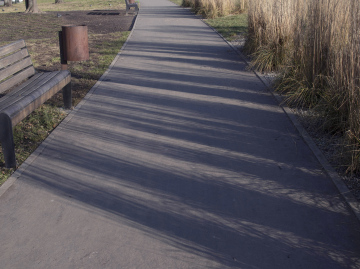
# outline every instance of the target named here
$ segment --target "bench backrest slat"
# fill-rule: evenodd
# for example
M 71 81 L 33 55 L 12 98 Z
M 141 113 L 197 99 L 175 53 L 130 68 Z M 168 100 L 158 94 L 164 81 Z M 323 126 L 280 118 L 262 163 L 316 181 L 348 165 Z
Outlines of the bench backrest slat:
M 6 91 L 17 84 L 31 76 L 35 74 L 35 70 L 33 66 L 31 66 L 8 79 L 0 83 L 0 93 L 2 93 Z
M 53 73 L 51 72 L 46 72 L 44 73 L 38 73 L 36 74 L 31 78 L 22 83 L 12 91 L 8 93 L 4 96 L 0 98 L 0 111 L 11 105 L 14 99 L 16 100 L 18 96 L 24 96 L 24 92 L 27 93 L 28 89 L 31 88 L 35 88 L 39 85 L 38 80 L 43 78 L 44 74 L 49 73 Z M 32 92 L 28 93 L 31 94 L 31 93 Z
M 0 72 L 0 81 L 5 79 L 28 67 L 32 66 L 32 62 L 30 58 L 26 58 L 22 60 L 10 66 L 9 66 Z
M 35 70 L 33 66 L 24 40 L 20 40 L 7 45 L 0 48 L 0 94 L 12 87 L 35 74 Z
M 21 49 L 25 47 L 25 42 L 24 40 L 21 40 L 14 42 L 8 45 L 6 45 L 0 48 L 0 57 Z
M 1 59 L 0 60 L 0 69 L 5 68 L 5 67 L 14 63 L 21 60 L 21 59 L 25 58 L 30 55 L 29 54 L 27 50 L 28 49 L 21 49 L 21 50 L 15 53 Z

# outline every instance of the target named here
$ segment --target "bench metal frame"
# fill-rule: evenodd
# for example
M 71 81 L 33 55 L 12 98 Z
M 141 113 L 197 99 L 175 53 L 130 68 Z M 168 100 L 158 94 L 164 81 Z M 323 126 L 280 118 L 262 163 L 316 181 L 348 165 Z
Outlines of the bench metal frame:
M 70 109 L 72 105 L 71 75 L 68 70 L 51 72 L 36 72 L 31 60 L 24 40 L 20 40 L 0 48 L 0 93 L 6 93 L 6 95 L 0 98 L 0 141 L 2 146 L 6 168 L 12 168 L 16 167 L 15 149 L 13 135 L 13 127 L 55 94 L 63 88 L 63 98 L 65 108 Z
M 127 15 L 131 8 L 132 7 L 134 7 L 135 12 L 138 13 L 139 9 L 138 5 L 137 4 L 137 3 L 130 4 L 129 1 L 130 0 L 125 0 L 126 6 L 126 15 Z

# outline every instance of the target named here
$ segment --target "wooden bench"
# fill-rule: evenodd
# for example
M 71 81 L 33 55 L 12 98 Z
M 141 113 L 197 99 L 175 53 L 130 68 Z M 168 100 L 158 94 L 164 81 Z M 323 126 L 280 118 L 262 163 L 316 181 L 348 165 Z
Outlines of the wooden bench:
M 139 7 L 138 7 L 137 3 L 129 3 L 129 0 L 125 0 L 126 6 L 126 15 L 127 15 L 131 8 L 132 7 L 134 7 L 134 11 L 138 12 L 139 11 Z
M 16 167 L 15 152 L 13 134 L 13 127 L 57 92 L 63 89 L 63 97 L 65 108 L 71 108 L 72 104 L 71 97 L 71 75 L 69 71 L 41 72 L 36 72 L 31 60 L 24 40 L 20 40 L 0 48 L 0 92 L 3 96 L 0 99 L 0 141 L 2 146 L 6 168 L 12 168 Z

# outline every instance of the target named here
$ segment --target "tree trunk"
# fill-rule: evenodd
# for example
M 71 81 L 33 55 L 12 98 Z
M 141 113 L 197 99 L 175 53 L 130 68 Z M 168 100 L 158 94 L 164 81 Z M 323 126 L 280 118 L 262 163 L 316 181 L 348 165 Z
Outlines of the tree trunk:
M 25 0 L 26 9 L 25 13 L 39 13 L 39 10 L 37 4 L 37 0 Z
M 62 3 L 64 3 L 64 0 L 55 0 L 55 4 Z
M 8 7 L 11 6 L 12 6 L 12 0 L 5 0 L 4 3 L 4 5 Z

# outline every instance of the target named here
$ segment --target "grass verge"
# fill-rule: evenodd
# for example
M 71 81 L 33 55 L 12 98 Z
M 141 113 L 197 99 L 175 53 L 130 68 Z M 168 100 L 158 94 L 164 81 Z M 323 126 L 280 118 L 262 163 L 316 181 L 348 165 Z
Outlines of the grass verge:
M 47 71 L 60 70 L 60 63 L 58 39 L 57 33 L 61 28 L 60 23 L 54 20 L 53 16 L 45 13 L 37 14 L 27 14 L 19 13 L 22 9 L 22 4 L 16 4 L 11 7 L 3 9 L 6 11 L 0 16 L 0 23 L 2 27 L 0 34 L 0 40 L 16 40 L 21 38 L 25 39 L 30 54 L 35 68 L 40 71 Z M 130 32 L 126 31 L 124 32 L 114 32 L 105 34 L 93 33 L 89 32 L 89 44 L 90 60 L 81 62 L 70 62 L 68 67 L 72 75 L 73 99 L 73 105 L 76 106 L 107 69 L 127 39 Z M 14 127 L 15 152 L 18 165 L 21 165 L 40 144 L 66 116 L 68 112 L 63 109 L 62 94 L 60 92 Z M 54 0 L 38 0 L 39 7 L 41 11 L 62 10 L 71 10 L 75 8 L 79 10 L 96 9 L 109 9 L 111 2 L 113 8 L 123 9 L 125 6 L 122 0 L 104 1 L 67 0 L 65 4 L 57 5 L 53 4 Z M 15 169 L 5 169 L 3 155 L 0 148 L 0 185 L 4 183 L 9 176 L 13 173 Z M 0 46 L 9 43 L 9 41 L 1 41 Z
M 232 41 L 238 37 L 239 35 L 242 36 L 246 36 L 247 32 L 248 24 L 248 18 L 246 13 L 242 13 L 244 14 L 231 15 L 223 17 L 219 17 L 214 19 L 206 19 L 206 22 L 214 28 L 225 38 L 230 41 Z
M 73 99 L 73 105 L 76 106 L 84 97 L 91 88 L 108 68 L 120 49 L 127 39 L 130 32 L 120 32 L 109 34 L 95 34 L 89 35 L 89 43 L 91 60 L 78 63 L 69 63 L 69 69 L 72 75 Z M 17 161 L 20 166 L 29 156 L 52 131 L 66 116 L 67 112 L 63 110 L 62 96 L 60 91 L 42 106 L 29 115 L 29 116 L 15 126 L 14 131 L 15 152 Z M 55 37 L 51 39 L 47 38 L 26 41 L 36 69 L 47 70 L 55 69 L 59 70 L 59 59 L 56 52 L 58 51 L 58 41 Z M 14 171 L 14 169 L 8 169 L 4 168 L 4 161 L 2 151 L 0 157 L 1 172 L 0 175 L 0 186 Z M 46 65 L 40 65 L 39 57 L 47 57 Z M 44 45 L 47 49 L 44 56 Z
M 247 10 L 248 4 L 248 0 L 182 0 L 182 6 L 187 7 L 191 7 L 193 11 L 197 13 L 202 15 L 207 18 L 212 18 L 223 17 L 228 15 L 241 13 Z
M 240 36 L 245 37 L 247 33 L 248 25 L 248 17 L 247 13 L 242 13 L 240 14 L 236 14 L 220 17 L 209 19 L 205 19 L 206 22 L 220 33 L 226 40 L 232 41 Z M 180 6 L 186 6 L 186 1 L 182 0 L 168 0 Z M 236 4 L 240 4 L 240 1 L 237 1 Z M 243 1 L 246 2 L 248 1 Z
M 180 6 L 182 5 L 183 0 L 169 0 L 172 2 Z

